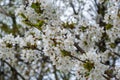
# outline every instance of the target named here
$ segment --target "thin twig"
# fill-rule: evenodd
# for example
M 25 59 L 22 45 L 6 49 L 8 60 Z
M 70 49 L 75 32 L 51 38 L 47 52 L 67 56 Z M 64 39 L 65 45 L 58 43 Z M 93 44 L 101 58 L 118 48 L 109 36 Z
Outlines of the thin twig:
M 86 62 L 82 60 L 75 56 L 71 55 L 69 55 L 70 57 L 82 62 L 84 63 Z

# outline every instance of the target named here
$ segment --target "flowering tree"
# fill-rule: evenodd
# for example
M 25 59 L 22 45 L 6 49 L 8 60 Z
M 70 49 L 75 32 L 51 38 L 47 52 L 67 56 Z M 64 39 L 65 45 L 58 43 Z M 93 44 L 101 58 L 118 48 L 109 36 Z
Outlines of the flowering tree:
M 120 80 L 120 64 L 119 62 L 120 52 L 120 1 L 118 0 L 54 0 L 50 1 L 46 0 L 28 0 L 24 1 L 20 0 L 8 0 L 8 2 L 4 2 L 7 4 L 2 4 L 3 1 L 1 1 L 0 12 L 1 12 L 0 16 L 1 16 L 0 20 L 1 24 L 0 26 L 1 31 L 0 48 L 0 58 L 1 62 L 0 69 L 0 76 L 1 80 L 7 79 L 10 77 L 11 80 L 47 80 L 61 80 L 59 79 L 66 80 L 98 80 L 96 79 L 105 80 Z

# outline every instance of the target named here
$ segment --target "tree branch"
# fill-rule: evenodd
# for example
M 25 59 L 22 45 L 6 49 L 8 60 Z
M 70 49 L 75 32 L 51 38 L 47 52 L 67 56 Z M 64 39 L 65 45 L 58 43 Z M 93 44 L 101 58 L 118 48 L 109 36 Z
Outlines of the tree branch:
M 21 80 L 25 80 L 25 79 L 19 72 L 18 73 L 16 69 L 12 67 L 9 63 L 4 60 L 1 60 L 8 65 L 11 69 L 12 71 L 17 72 L 15 73 L 23 79 Z
M 78 15 L 78 13 L 76 12 L 74 4 L 71 2 L 70 1 L 70 6 L 71 6 L 75 15 Z
M 58 80 L 57 71 L 56 67 L 57 66 L 53 65 L 54 72 L 53 72 L 55 76 L 55 80 Z
M 79 43 L 74 43 L 74 45 L 77 49 L 78 52 L 79 50 L 82 54 L 87 53 L 77 44 Z

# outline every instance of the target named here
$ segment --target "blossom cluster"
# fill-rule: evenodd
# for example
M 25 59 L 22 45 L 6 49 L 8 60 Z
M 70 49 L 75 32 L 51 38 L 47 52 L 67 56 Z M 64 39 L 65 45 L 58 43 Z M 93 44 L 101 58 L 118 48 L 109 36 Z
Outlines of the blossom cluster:
M 0 59 L 4 60 L 8 62 L 17 68 L 20 68 L 20 64 L 24 69 L 20 70 L 30 70 L 30 73 L 27 74 L 27 71 L 21 75 L 23 75 L 28 74 L 32 76 L 35 74 L 35 71 L 29 69 L 24 68 L 27 67 L 21 63 L 20 62 L 18 66 L 16 63 L 20 61 L 33 65 L 37 65 L 31 68 L 35 68 L 39 67 L 38 62 L 40 65 L 39 60 L 43 59 L 43 55 L 50 57 L 49 61 L 52 61 L 52 65 L 55 65 L 56 68 L 61 71 L 66 73 L 74 71 L 73 72 L 75 75 L 76 79 L 81 80 L 95 80 L 99 79 L 104 80 L 120 79 L 120 67 L 116 65 L 116 60 L 119 59 L 120 55 L 119 51 L 120 37 L 120 17 L 119 6 L 120 1 L 118 0 L 102 0 L 101 4 L 105 2 L 109 4 L 107 4 L 103 5 L 106 6 L 107 10 L 105 10 L 104 20 L 102 20 L 104 24 L 103 26 L 100 25 L 101 23 L 94 22 L 90 25 L 91 21 L 89 21 L 79 20 L 79 23 L 72 21 L 62 21 L 61 19 L 61 15 L 62 15 L 58 8 L 55 8 L 58 6 L 52 5 L 51 6 L 52 3 L 42 0 L 38 1 L 36 0 L 32 2 L 30 0 L 27 2 L 31 3 L 28 6 L 22 5 L 16 10 L 16 14 L 15 14 L 18 20 L 18 24 L 22 25 L 23 27 L 28 29 L 28 31 L 27 29 L 22 37 L 21 35 L 15 36 L 11 35 L 13 34 L 6 35 L 0 39 Z M 75 15 L 69 15 L 73 17 Z M 27 75 L 26 79 L 29 79 Z M 96 14 L 99 15 L 101 14 Z

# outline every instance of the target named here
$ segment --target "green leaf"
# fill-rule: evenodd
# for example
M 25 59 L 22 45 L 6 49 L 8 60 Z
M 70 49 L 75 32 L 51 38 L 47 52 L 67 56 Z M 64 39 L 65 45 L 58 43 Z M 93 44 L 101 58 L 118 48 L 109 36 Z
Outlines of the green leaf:
M 65 50 L 61 50 L 62 57 L 63 56 L 69 56 L 71 53 Z
M 23 17 L 24 19 L 28 18 L 22 13 L 18 14 Z
M 90 72 L 85 72 L 85 77 L 88 77 L 90 74 Z
M 34 44 L 29 43 L 31 42 L 27 42 L 27 46 L 24 47 L 24 49 L 32 49 L 33 50 L 37 48 L 37 44 L 36 43 Z
M 112 24 L 108 24 L 105 26 L 106 30 L 112 29 L 111 28 L 114 26 Z
M 35 24 L 34 25 L 37 29 L 42 30 L 42 28 L 41 28 L 45 22 L 43 21 L 45 20 L 40 20 Z
M 35 24 L 36 27 L 40 27 L 45 23 L 44 20 L 40 20 L 36 23 L 38 24 Z
M 116 44 L 115 43 L 111 43 L 110 46 L 111 48 L 115 48 L 116 46 Z
M 11 48 L 12 48 L 13 45 L 9 43 L 6 43 L 6 47 Z
M 30 26 L 34 26 L 34 24 L 30 22 L 30 21 L 26 19 L 27 20 L 23 20 L 22 22 L 27 25 Z
M 34 12 L 40 13 L 38 14 L 43 13 L 43 9 L 42 11 L 40 5 L 42 5 L 38 2 L 35 3 L 32 3 L 31 7 L 36 11 Z
M 88 45 L 87 41 L 82 42 L 86 45 Z
M 114 72 L 113 69 L 109 69 L 104 72 L 104 73 L 109 76 L 111 76 L 113 73 Z
M 64 28 L 68 28 L 72 29 L 75 28 L 74 23 L 70 23 L 66 22 L 67 23 L 63 23 L 62 25 Z
M 94 63 L 88 60 L 83 64 L 84 69 L 88 70 L 90 72 L 94 67 Z
M 82 26 L 80 28 L 84 33 L 85 31 L 87 28 L 88 27 Z
M 12 33 L 13 35 L 19 33 L 19 30 L 17 30 L 21 27 L 20 26 L 15 24 L 17 26 L 15 26 L 12 28 L 11 28 L 7 25 L 3 23 L 2 22 L 2 26 L 0 26 L 0 29 L 4 32 L 8 34 Z M 2 38 L 2 35 L 1 36 Z
M 38 29 L 38 30 L 42 30 L 42 28 L 41 28 L 44 23 L 45 23 L 44 20 L 40 20 L 35 24 L 31 22 L 27 19 L 23 20 L 23 23 L 27 24 L 26 25 L 34 27 Z
M 101 39 L 106 40 L 110 40 L 110 39 L 107 33 L 105 31 L 103 34 L 102 32 L 102 36 Z

